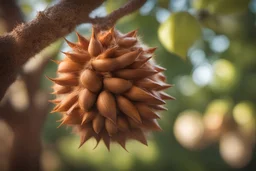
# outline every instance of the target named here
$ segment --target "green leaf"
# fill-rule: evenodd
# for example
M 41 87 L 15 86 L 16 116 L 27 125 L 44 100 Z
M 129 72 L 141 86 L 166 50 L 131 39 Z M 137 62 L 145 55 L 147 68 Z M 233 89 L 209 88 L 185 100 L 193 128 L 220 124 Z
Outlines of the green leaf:
M 168 51 L 176 54 L 180 56 L 181 58 L 186 59 L 187 53 L 189 49 L 195 42 L 197 40 L 201 37 L 201 27 L 198 21 L 191 15 L 187 12 L 176 12 L 178 13 L 173 13 L 165 22 L 161 24 L 158 30 L 158 33 L 159 39 L 162 44 Z
M 250 2 L 250 0 L 193 0 L 193 7 L 200 10 L 201 9 L 205 9 L 209 11 L 210 13 L 214 14 L 223 15 L 227 15 L 236 13 L 240 13 L 246 11 Z
M 214 1 L 209 7 L 209 11 L 216 14 L 221 14 L 226 15 L 230 14 L 243 12 L 247 10 L 248 8 L 248 3 L 249 5 L 250 0 L 218 0 L 219 1 Z

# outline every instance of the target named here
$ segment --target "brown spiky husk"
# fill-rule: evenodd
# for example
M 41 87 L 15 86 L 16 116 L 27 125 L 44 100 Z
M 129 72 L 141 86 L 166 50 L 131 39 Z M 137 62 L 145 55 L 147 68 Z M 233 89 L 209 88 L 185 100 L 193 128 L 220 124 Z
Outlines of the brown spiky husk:
M 62 61 L 58 62 L 57 78 L 48 78 L 54 82 L 53 93 L 57 98 L 51 101 L 56 105 L 52 111 L 62 113 L 61 125 L 69 125 L 74 127 L 80 133 L 81 137 L 80 147 L 91 137 L 96 138 L 97 144 L 102 139 L 109 150 L 110 142 L 117 142 L 124 148 L 127 140 L 134 139 L 146 145 L 148 144 L 144 133 L 162 130 L 156 120 L 160 118 L 158 111 L 166 109 L 161 105 L 165 104 L 165 100 L 175 99 L 163 91 L 173 85 L 165 83 L 166 78 L 162 72 L 166 70 L 156 64 L 152 58 L 152 56 L 156 48 L 148 48 L 139 41 L 137 37 L 137 31 L 133 31 L 126 34 L 123 34 L 113 28 L 106 31 L 97 31 L 93 29 L 91 38 L 89 40 L 77 33 L 78 39 L 78 43 L 73 43 L 66 40 L 68 44 L 72 49 L 72 52 L 62 52 L 66 55 Z

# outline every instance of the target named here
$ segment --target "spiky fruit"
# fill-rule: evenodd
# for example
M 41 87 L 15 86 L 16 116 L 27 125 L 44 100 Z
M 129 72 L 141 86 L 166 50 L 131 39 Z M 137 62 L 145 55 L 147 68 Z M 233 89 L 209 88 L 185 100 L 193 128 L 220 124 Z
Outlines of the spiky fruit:
M 175 99 L 162 91 L 172 86 L 165 82 L 166 78 L 162 73 L 165 69 L 157 65 L 151 58 L 156 48 L 148 48 L 137 39 L 137 31 L 133 31 L 126 34 L 123 34 L 113 28 L 106 31 L 97 31 L 93 29 L 91 38 L 88 40 L 77 33 L 78 39 L 78 43 L 72 43 L 67 41 L 68 45 L 72 48 L 72 52 L 63 52 L 66 56 L 62 61 L 58 63 L 58 78 L 50 78 L 54 83 L 53 90 L 57 97 L 52 102 L 56 105 L 52 112 L 58 112 L 62 114 L 61 124 L 70 125 L 77 129 L 81 136 L 81 147 L 89 138 L 94 137 L 98 142 L 102 139 L 109 150 L 110 141 L 118 142 L 125 149 L 125 144 L 128 139 L 135 139 L 146 145 L 147 141 L 145 136 L 145 132 L 161 130 L 156 119 L 159 119 L 158 111 L 167 109 L 162 106 L 166 100 Z

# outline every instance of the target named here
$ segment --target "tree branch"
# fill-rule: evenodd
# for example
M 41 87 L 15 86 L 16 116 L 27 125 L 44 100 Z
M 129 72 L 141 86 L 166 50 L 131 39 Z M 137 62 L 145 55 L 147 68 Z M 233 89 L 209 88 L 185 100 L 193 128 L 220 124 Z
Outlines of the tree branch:
M 128 3 L 104 17 L 102 17 L 90 18 L 90 21 L 96 28 L 101 29 L 108 29 L 114 26 L 117 21 L 121 18 L 139 9 L 147 0 L 130 0 Z
M 3 36 L 0 36 L 0 55 L 1 59 L 0 68 L 0 76 L 1 80 L 0 93 L 0 98 L 1 100 L 6 90 L 15 79 L 18 71 L 23 64 L 32 56 L 33 56 L 53 42 L 69 33 L 78 25 L 85 21 L 89 22 L 89 13 L 94 9 L 100 5 L 104 0 L 60 0 L 58 3 L 42 12 L 39 12 L 36 18 L 30 22 L 26 24 L 22 24 L 17 27 L 11 32 Z

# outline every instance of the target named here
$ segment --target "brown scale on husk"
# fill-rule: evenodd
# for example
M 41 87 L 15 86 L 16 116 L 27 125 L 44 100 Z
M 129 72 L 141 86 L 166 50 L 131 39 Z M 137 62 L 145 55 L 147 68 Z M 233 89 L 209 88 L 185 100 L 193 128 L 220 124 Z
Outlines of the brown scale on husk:
M 91 138 L 95 138 L 98 144 L 101 139 L 109 150 L 111 142 L 117 142 L 125 149 L 126 140 L 133 139 L 147 145 L 145 133 L 153 131 L 160 131 L 161 129 L 156 119 L 160 119 L 159 111 L 168 109 L 164 108 L 165 100 L 173 100 L 173 97 L 163 91 L 173 85 L 165 83 L 166 79 L 163 73 L 164 68 L 156 64 L 152 58 L 154 52 L 156 48 L 148 48 L 137 39 L 137 30 L 123 34 L 113 28 L 106 31 L 97 31 L 93 29 L 91 38 L 87 39 L 77 33 L 78 39 L 78 43 L 73 43 L 66 40 L 68 44 L 73 50 L 70 52 L 63 52 L 65 56 L 63 60 L 58 62 L 57 78 L 49 78 L 54 84 L 52 94 L 56 94 L 56 99 L 50 101 L 56 105 L 51 112 L 58 112 L 62 114 L 61 125 L 68 125 L 74 127 L 79 133 L 81 137 L 80 147 Z

